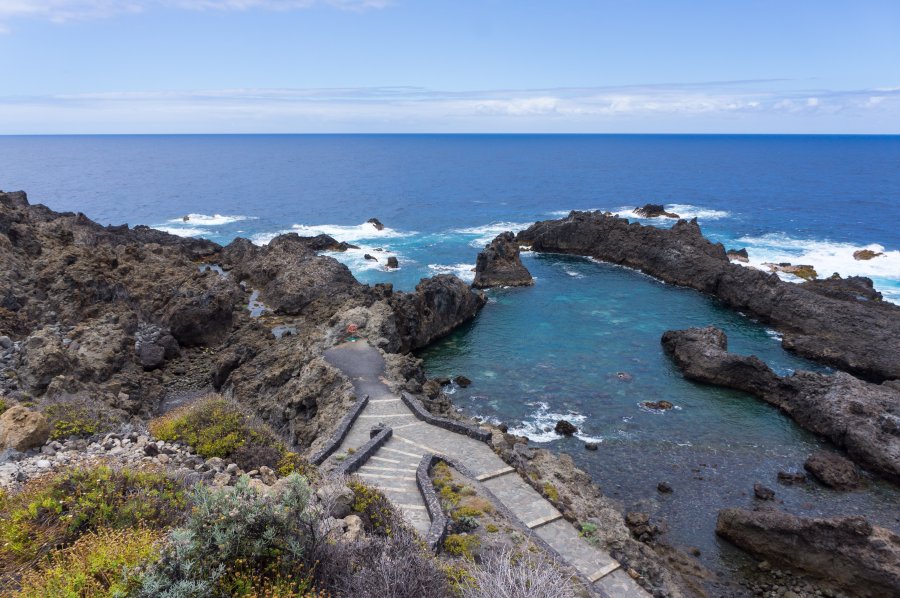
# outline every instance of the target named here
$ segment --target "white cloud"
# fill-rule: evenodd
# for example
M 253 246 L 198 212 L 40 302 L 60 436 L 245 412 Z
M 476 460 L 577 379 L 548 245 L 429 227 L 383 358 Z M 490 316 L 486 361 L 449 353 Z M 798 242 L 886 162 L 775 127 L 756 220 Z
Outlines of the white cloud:
M 142 12 L 156 8 L 173 8 L 187 10 L 210 10 L 233 11 L 254 10 L 285 11 L 311 8 L 317 6 L 328 6 L 345 10 L 358 10 L 384 8 L 390 4 L 390 0 L 0 0 L 0 33 L 9 28 L 3 24 L 18 18 L 29 18 L 47 20 L 57 23 L 63 23 L 68 21 L 107 18 L 122 14 Z
M 900 133 L 896 125 L 888 130 L 888 123 L 900 123 L 900 91 L 851 90 L 847 91 L 805 90 L 789 92 L 767 89 L 771 82 L 731 84 L 651 85 L 626 87 L 456 91 L 448 92 L 411 87 L 278 89 L 232 89 L 103 93 L 18 98 L 0 96 L 0 133 L 235 132 L 601 132 L 849 132 Z

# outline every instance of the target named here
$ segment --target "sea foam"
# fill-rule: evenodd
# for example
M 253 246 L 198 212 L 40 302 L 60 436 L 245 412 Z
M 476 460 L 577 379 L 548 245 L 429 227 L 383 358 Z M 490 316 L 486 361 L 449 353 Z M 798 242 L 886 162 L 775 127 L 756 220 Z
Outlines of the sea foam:
M 474 272 L 475 264 L 458 263 L 460 264 L 451 264 L 447 265 L 443 264 L 429 264 L 428 268 L 438 274 L 453 274 L 465 282 L 470 282 L 474 280 Z
M 452 229 L 451 233 L 476 237 L 469 242 L 469 246 L 480 249 L 490 242 L 499 234 L 508 231 L 517 232 L 528 228 L 533 223 L 507 222 L 494 222 L 486 225 L 457 229 Z
M 217 226 L 229 224 L 236 222 L 255 219 L 257 218 L 241 215 L 226 215 L 216 214 L 212 216 L 208 215 L 191 213 L 187 215 L 188 220 L 185 221 L 183 217 L 168 220 L 168 224 L 174 224 L 178 225 L 183 224 L 187 226 L 195 225 L 206 226 Z
M 527 420 L 523 421 L 520 426 L 510 428 L 507 433 L 518 436 L 525 436 L 531 441 L 539 443 L 545 443 L 564 438 L 553 430 L 559 420 L 566 420 L 578 427 L 586 421 L 586 416 L 575 412 L 561 413 L 551 412 L 549 404 L 542 401 L 525 403 L 530 406 L 536 407 L 535 411 L 530 414 Z M 585 442 L 602 442 L 603 438 L 585 435 L 579 432 L 573 436 Z
M 153 229 L 182 237 L 203 237 L 212 235 L 211 231 L 205 229 L 193 227 L 179 227 L 157 226 Z

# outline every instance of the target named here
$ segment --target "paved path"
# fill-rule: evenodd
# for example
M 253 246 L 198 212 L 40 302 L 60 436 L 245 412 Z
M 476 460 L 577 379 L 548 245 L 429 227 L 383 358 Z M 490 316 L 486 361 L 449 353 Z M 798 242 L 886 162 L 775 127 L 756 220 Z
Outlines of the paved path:
M 582 539 L 576 530 L 560 513 L 484 443 L 460 434 L 420 421 L 398 396 L 392 393 L 383 381 L 385 365 L 380 353 L 362 340 L 334 347 L 325 353 L 325 359 L 346 374 L 352 381 L 357 396 L 369 395 L 369 402 L 352 427 L 341 446 L 322 464 L 327 469 L 335 463 L 334 456 L 362 446 L 368 441 L 370 429 L 381 422 L 393 429 L 393 436 L 355 473 L 370 484 L 381 489 L 420 534 L 425 535 L 430 525 L 430 518 L 415 481 L 416 469 L 424 453 L 446 454 L 468 467 L 485 486 L 523 522 L 601 590 L 613 597 L 647 597 L 647 593 L 635 583 L 611 556 Z

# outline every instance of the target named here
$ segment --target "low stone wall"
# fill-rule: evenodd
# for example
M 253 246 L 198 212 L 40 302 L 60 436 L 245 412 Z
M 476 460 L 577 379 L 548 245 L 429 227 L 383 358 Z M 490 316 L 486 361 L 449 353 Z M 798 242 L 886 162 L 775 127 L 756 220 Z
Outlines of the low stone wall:
M 426 410 L 419 400 L 405 392 L 401 392 L 401 397 L 403 401 L 413 412 L 417 418 L 430 424 L 457 433 L 462 434 L 483 442 L 488 443 L 491 437 L 491 433 L 487 431 L 471 425 L 448 419 L 435 416 Z
M 392 428 L 387 427 L 383 428 L 373 428 L 371 439 L 365 444 L 357 449 L 354 453 L 332 470 L 331 475 L 335 477 L 345 476 L 353 473 L 366 463 L 392 435 Z
M 365 395 L 356 402 L 350 410 L 343 418 L 331 435 L 325 445 L 310 457 L 310 462 L 315 465 L 320 465 L 339 447 L 346 437 L 359 415 L 367 405 L 369 400 L 369 395 Z
M 416 474 L 416 482 L 428 512 L 431 519 L 431 524 L 425 539 L 426 543 L 431 551 L 436 553 L 440 548 L 446 535 L 449 521 L 441 506 L 440 501 L 435 491 L 430 475 L 431 468 L 439 460 L 438 456 L 429 453 L 424 455 L 420 461 Z
M 433 552 L 437 552 L 446 536 L 449 519 L 443 509 L 434 489 L 430 474 L 431 469 L 439 462 L 443 461 L 467 479 L 476 488 L 479 493 L 490 501 L 497 512 L 509 521 L 532 542 L 547 554 L 562 567 L 571 570 L 589 591 L 604 598 L 610 598 L 569 564 L 560 553 L 534 532 L 485 486 L 477 479 L 476 475 L 463 464 L 448 456 L 428 453 L 424 455 L 417 470 L 416 481 L 432 520 L 431 526 L 426 537 L 426 543 Z

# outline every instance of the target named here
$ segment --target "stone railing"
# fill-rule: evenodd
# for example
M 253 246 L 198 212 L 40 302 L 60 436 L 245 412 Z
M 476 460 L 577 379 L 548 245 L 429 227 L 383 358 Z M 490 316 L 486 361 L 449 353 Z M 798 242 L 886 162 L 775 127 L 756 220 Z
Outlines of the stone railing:
M 351 455 L 332 470 L 331 475 L 335 477 L 348 475 L 354 472 L 364 465 L 369 459 L 373 455 L 378 451 L 381 446 L 389 440 L 393 432 L 391 427 L 376 427 L 371 430 L 370 435 L 370 439 L 367 443 L 360 447 Z
M 357 400 L 348 413 L 344 416 L 323 447 L 314 453 L 309 460 L 313 465 L 320 465 L 339 447 L 346 437 L 357 418 L 362 411 L 367 405 L 369 400 L 369 395 L 365 395 Z
M 430 424 L 457 433 L 462 434 L 480 441 L 487 443 L 491 437 L 491 433 L 475 426 L 457 421 L 435 416 L 425 409 L 419 400 L 405 392 L 401 392 L 400 396 L 405 404 L 411 409 L 417 418 Z

